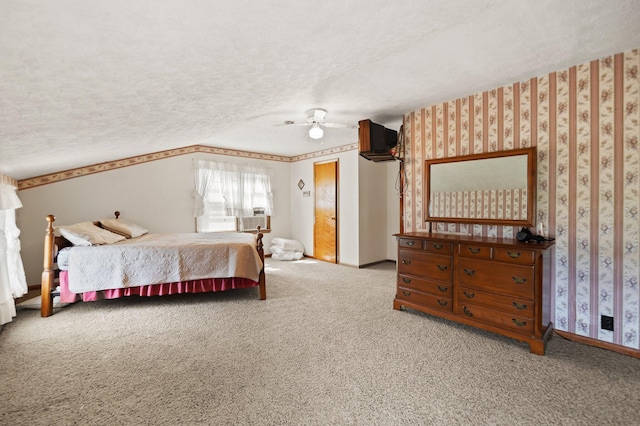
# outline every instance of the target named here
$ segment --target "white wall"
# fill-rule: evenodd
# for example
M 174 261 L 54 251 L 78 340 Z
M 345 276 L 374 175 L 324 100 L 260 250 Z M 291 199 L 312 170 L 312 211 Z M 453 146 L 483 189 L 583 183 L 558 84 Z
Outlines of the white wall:
M 396 161 L 377 163 L 372 162 L 360 157 L 359 164 L 359 206 L 360 210 L 359 219 L 360 236 L 359 266 L 386 260 L 397 260 L 397 239 L 392 235 L 400 231 L 400 212 L 399 171 L 400 163 Z
M 359 172 L 358 196 L 359 200 L 359 266 L 365 265 L 385 260 L 386 256 L 387 224 L 387 162 L 376 163 L 359 156 L 358 162 Z
M 314 189 L 314 164 L 337 159 L 338 163 L 339 186 L 338 191 L 338 246 L 339 264 L 358 265 L 358 176 L 358 160 L 359 156 L 357 150 L 350 151 L 294 162 L 291 166 L 291 238 L 303 242 L 306 256 L 313 256 Z M 302 191 L 298 189 L 297 184 L 301 178 L 306 184 Z M 310 197 L 303 197 L 304 191 L 310 191 Z
M 313 257 L 314 188 L 313 183 L 314 164 L 335 159 L 339 160 L 339 242 L 339 264 L 359 266 L 388 259 L 396 260 L 397 254 L 396 241 L 392 234 L 399 232 L 399 195 L 396 184 L 399 162 L 376 163 L 368 161 L 358 155 L 357 149 L 347 152 L 294 162 L 291 166 L 291 238 L 301 241 L 305 248 L 305 255 Z M 299 190 L 297 185 L 301 178 L 305 183 L 303 190 Z M 308 190 L 310 197 L 302 196 Z
M 274 193 L 274 213 L 271 220 L 272 233 L 266 234 L 264 240 L 267 253 L 273 235 L 288 234 L 291 210 L 290 205 L 290 163 L 209 154 L 193 154 L 164 159 L 63 181 L 20 191 L 18 194 L 24 207 L 17 210 L 17 221 L 21 231 L 22 256 L 29 285 L 39 285 L 43 258 L 43 242 L 46 226 L 45 215 L 52 214 L 56 216 L 55 224 L 62 225 L 113 217 L 113 211 L 119 210 L 123 217 L 147 228 L 152 232 L 195 232 L 192 192 L 194 188 L 193 158 L 200 158 L 229 162 L 264 165 L 273 171 L 272 189 Z
M 400 232 L 400 181 L 401 177 L 399 176 L 400 162 L 389 162 L 387 165 L 387 198 L 386 202 L 387 208 L 387 224 L 386 259 L 397 261 L 397 239 L 392 235 Z
M 290 175 L 291 207 L 290 238 L 300 241 L 303 245 L 305 249 L 304 254 L 309 257 L 313 257 L 313 241 L 314 237 L 313 233 L 314 213 L 314 175 L 313 164 L 315 160 L 305 160 L 292 163 Z M 305 185 L 301 191 L 297 185 L 301 179 Z M 305 192 L 309 193 L 308 197 L 303 196 Z

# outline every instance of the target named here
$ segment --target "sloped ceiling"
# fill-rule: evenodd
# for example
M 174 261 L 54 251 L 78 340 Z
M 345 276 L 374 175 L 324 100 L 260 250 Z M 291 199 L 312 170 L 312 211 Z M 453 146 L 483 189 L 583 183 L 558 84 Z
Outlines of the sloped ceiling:
M 21 179 L 111 160 L 197 144 L 287 156 L 293 156 L 357 142 L 357 128 L 327 129 L 321 144 L 310 141 L 303 126 L 276 126 L 287 120 L 304 121 L 307 108 L 327 108 L 327 120 L 352 124 L 366 118 L 398 130 L 403 114 L 433 104 L 483 91 L 640 46 L 640 3 L 635 0 L 603 0 L 523 1 L 501 0 L 360 1 L 326 0 L 321 2 L 283 1 L 87 0 L 3 0 L 0 4 L 0 172 Z

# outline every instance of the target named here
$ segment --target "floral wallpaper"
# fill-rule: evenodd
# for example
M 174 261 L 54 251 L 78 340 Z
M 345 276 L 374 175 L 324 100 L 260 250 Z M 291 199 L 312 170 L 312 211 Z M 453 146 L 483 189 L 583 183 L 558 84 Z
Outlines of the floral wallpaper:
M 423 166 L 427 159 L 536 146 L 538 157 L 536 228 L 556 238 L 556 256 L 551 265 L 555 278 L 552 302 L 552 320 L 556 329 L 634 349 L 640 349 L 639 289 L 640 259 L 638 248 L 640 241 L 640 162 L 638 142 L 640 138 L 640 50 L 635 49 L 506 86 L 422 109 L 405 115 L 404 126 L 406 145 L 405 162 L 404 231 L 427 230 L 423 208 Z M 501 226 L 448 224 L 436 223 L 435 228 L 495 237 L 513 237 L 518 228 Z M 613 317 L 614 331 L 601 329 L 601 315 Z

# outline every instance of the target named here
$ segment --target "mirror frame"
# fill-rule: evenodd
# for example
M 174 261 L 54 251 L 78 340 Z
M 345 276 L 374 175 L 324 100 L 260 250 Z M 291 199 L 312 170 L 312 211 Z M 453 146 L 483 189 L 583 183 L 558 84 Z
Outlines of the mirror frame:
M 460 223 L 532 227 L 535 223 L 535 210 L 537 184 L 536 180 L 537 176 L 537 162 L 536 147 L 500 151 L 460 156 L 425 160 L 424 178 L 425 190 L 426 188 L 423 207 L 426 217 L 425 222 Z M 460 162 L 474 160 L 489 159 L 514 156 L 520 155 L 527 155 L 527 215 L 526 219 L 511 220 L 512 219 L 490 219 L 441 217 L 431 216 L 429 206 L 430 206 L 431 184 L 430 180 L 431 166 L 437 164 Z

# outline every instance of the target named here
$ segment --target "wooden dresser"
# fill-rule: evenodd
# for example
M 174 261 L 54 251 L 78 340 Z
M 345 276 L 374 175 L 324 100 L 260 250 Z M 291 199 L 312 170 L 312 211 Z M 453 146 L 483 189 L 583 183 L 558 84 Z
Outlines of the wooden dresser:
M 554 248 L 552 242 L 535 243 L 522 243 L 516 240 L 429 233 L 405 233 L 396 235 L 398 243 L 397 286 L 394 309 L 409 308 L 480 328 L 528 343 L 532 353 L 544 356 L 545 344 L 552 332 L 549 307 L 551 284 L 550 261 Z

